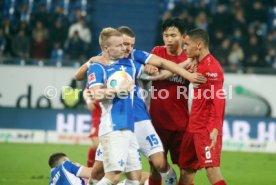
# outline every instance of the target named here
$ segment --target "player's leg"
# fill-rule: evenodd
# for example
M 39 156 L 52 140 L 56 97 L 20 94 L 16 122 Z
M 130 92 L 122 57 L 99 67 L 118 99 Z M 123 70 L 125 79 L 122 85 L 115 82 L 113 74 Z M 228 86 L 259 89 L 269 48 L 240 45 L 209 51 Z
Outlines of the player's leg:
M 91 185 L 93 184 L 97 184 L 104 176 L 103 158 L 103 151 L 102 146 L 103 145 L 99 144 L 96 151 L 95 162 L 93 166 L 91 176 L 89 180 L 89 184 Z
M 180 174 L 179 185 L 193 185 L 195 175 L 197 170 L 200 169 L 200 164 L 198 160 L 196 150 L 194 141 L 193 134 L 185 132 L 183 136 L 181 145 L 180 146 L 180 153 L 178 163 L 179 168 L 181 169 Z
M 181 169 L 180 174 L 179 182 L 178 185 L 194 185 L 194 183 L 193 183 L 196 172 L 197 171 L 193 169 L 189 169 L 190 168 L 186 169 Z
M 214 185 L 225 185 L 226 183 L 223 179 L 220 169 L 220 160 L 222 145 L 222 136 L 218 136 L 216 146 L 210 150 L 208 150 L 209 145 L 210 147 L 211 142 L 209 134 L 210 133 L 206 130 L 207 131 L 198 134 L 194 134 L 195 144 L 196 148 L 197 156 L 200 162 L 201 166 L 206 168 L 206 174 L 210 183 Z
M 168 181 L 168 179 L 172 179 L 175 177 L 176 179 L 176 176 L 173 170 L 169 165 L 167 162 L 166 153 L 167 155 L 168 147 L 168 142 L 170 135 L 170 133 L 163 129 L 155 128 L 157 134 L 155 135 L 159 136 L 160 139 L 163 146 L 163 148 L 164 152 L 160 153 L 160 152 L 155 154 L 157 155 L 150 157 L 150 163 L 151 173 L 149 179 L 149 185 L 161 185 L 162 181 L 162 177 L 163 178 L 165 183 L 170 181 Z M 153 152 L 152 155 L 154 154 Z M 160 173 L 161 171 L 161 175 Z
M 121 173 L 125 170 L 126 166 L 126 162 L 128 158 L 128 153 L 130 145 L 131 140 L 130 136 L 132 132 L 127 130 L 122 130 L 124 131 L 114 131 L 109 133 L 102 136 L 100 136 L 100 142 L 102 146 L 103 150 L 103 162 L 105 174 L 104 178 L 101 179 L 98 184 L 100 185 L 105 184 L 110 184 L 110 181 L 112 184 L 116 184 L 119 182 Z
M 206 173 L 210 183 L 214 185 L 226 185 L 226 183 L 223 179 L 220 169 L 220 167 L 207 167 L 206 169 Z
M 130 132 L 126 134 L 129 134 L 130 140 L 130 144 L 128 152 L 128 156 L 127 158 L 125 170 L 126 174 L 126 180 L 125 184 L 128 185 L 138 185 L 140 184 L 141 174 L 142 165 L 141 163 L 141 159 L 139 145 L 136 137 L 134 133 Z
M 98 147 L 99 141 L 98 137 L 92 137 L 91 140 L 91 145 L 88 151 L 87 162 L 87 166 L 89 167 L 93 167 L 94 161 L 95 163 L 95 158 L 97 147 Z

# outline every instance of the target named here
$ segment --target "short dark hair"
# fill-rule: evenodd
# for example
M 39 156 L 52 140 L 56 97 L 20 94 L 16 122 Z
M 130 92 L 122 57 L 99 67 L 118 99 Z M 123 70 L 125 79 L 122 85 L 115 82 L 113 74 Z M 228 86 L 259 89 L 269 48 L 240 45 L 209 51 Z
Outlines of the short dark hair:
M 168 19 L 167 19 L 163 22 L 162 27 L 162 32 L 163 32 L 169 28 L 170 27 L 176 27 L 182 35 L 186 32 L 186 28 L 184 23 L 181 19 L 177 18 L 170 18 Z
M 121 26 L 116 29 L 121 32 L 121 33 L 133 38 L 135 37 L 135 34 L 132 29 L 126 26 Z
M 187 34 L 190 38 L 194 39 L 198 39 L 202 41 L 204 42 L 202 43 L 206 44 L 204 45 L 208 47 L 209 43 L 209 37 L 208 33 L 204 30 L 199 28 L 194 29 L 190 30 Z
M 57 166 L 58 166 L 59 161 L 62 157 L 66 157 L 66 154 L 62 153 L 56 153 L 52 154 L 49 158 L 48 163 L 51 168 L 53 168 Z

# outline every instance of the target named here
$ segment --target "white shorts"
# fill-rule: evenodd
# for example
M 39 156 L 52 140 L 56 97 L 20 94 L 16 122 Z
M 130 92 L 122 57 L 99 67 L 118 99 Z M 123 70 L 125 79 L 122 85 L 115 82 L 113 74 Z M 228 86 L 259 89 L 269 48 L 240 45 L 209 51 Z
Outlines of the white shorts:
M 135 136 L 134 133 L 128 130 L 123 130 L 121 131 L 114 131 L 102 136 L 100 136 L 100 143 L 102 146 L 103 160 L 105 174 L 107 172 L 117 171 L 128 172 L 139 170 L 143 169 L 142 168 L 141 160 L 139 150 L 139 146 Z M 97 152 L 99 151 L 97 148 Z
M 149 120 L 142 120 L 144 121 L 136 122 L 135 123 L 135 135 L 137 139 L 140 149 L 141 152 L 148 158 L 152 155 L 159 152 L 164 152 L 164 149 L 161 141 L 153 126 L 151 121 Z M 97 148 L 95 160 L 99 161 L 103 161 L 103 150 L 101 144 L 99 144 L 98 148 Z
M 134 131 L 136 137 L 141 151 L 147 158 L 152 155 L 159 152 L 164 152 L 163 146 L 161 141 L 152 124 L 151 120 L 142 120 L 144 121 L 135 122 L 135 126 Z

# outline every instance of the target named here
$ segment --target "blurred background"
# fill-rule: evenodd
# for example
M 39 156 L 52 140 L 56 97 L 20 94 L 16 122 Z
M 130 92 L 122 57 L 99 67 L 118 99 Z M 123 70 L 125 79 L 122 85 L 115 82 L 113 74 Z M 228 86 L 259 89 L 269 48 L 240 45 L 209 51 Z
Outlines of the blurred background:
M 170 17 L 179 17 L 184 20 L 187 28 L 199 27 L 208 31 L 210 38 L 210 48 L 212 53 L 221 63 L 225 72 L 225 88 L 227 96 L 226 115 L 224 125 L 224 143 L 223 150 L 238 151 L 267 152 L 276 153 L 276 100 L 275 96 L 276 88 L 276 0 L 136 0 L 14 0 L 0 0 L 0 142 L 7 143 L 13 142 L 24 143 L 89 144 L 87 136 L 90 131 L 91 116 L 81 96 L 84 83 L 75 81 L 73 76 L 78 67 L 91 57 L 100 52 L 98 45 L 98 37 L 101 29 L 108 26 L 115 27 L 125 25 L 131 27 L 136 35 L 136 48 L 150 52 L 153 47 L 163 44 L 161 27 L 162 21 Z M 71 94 L 66 90 L 65 86 L 72 87 Z

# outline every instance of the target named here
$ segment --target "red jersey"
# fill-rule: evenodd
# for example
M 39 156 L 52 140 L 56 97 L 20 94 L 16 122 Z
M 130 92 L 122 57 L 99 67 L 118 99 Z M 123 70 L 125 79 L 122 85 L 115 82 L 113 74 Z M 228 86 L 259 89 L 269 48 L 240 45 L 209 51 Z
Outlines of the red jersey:
M 222 68 L 218 61 L 210 54 L 206 55 L 199 63 L 197 67 L 197 73 L 203 74 L 207 79 L 207 83 L 199 85 L 199 86 L 194 88 L 194 96 L 192 102 L 192 106 L 191 110 L 189 123 L 188 127 L 188 131 L 192 133 L 206 132 L 206 128 L 210 133 L 213 128 L 217 128 L 219 135 L 222 135 L 222 129 L 224 116 L 225 106 L 225 98 L 224 94 L 223 89 L 224 76 Z
M 187 126 L 189 117 L 188 108 L 188 91 L 189 81 L 184 79 L 179 76 L 174 76 L 167 80 L 155 81 L 152 82 L 152 95 L 150 105 L 150 113 L 152 120 L 154 126 L 160 128 L 166 129 L 174 131 L 184 131 Z M 187 58 L 186 52 L 184 51 L 178 56 L 173 56 L 168 54 L 165 46 L 158 46 L 153 49 L 151 53 L 163 58 L 174 62 L 178 64 L 186 60 Z M 166 96 L 165 89 L 168 93 Z M 185 87 L 186 91 L 183 91 Z

